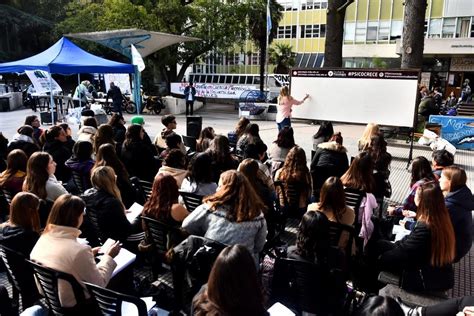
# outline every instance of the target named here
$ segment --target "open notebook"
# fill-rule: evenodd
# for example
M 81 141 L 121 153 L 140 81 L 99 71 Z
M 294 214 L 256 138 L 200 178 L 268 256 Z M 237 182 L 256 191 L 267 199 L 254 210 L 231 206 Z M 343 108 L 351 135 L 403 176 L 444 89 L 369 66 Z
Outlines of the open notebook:
M 126 214 L 127 220 L 131 223 L 133 223 L 138 216 L 141 215 L 143 208 L 143 206 L 135 202 L 126 212 Z
M 112 274 L 112 278 L 113 277 L 120 272 L 125 268 L 135 261 L 137 255 L 133 253 L 124 248 L 121 248 L 121 249 L 117 256 L 113 259 L 116 263 L 117 265 Z M 107 250 L 111 245 L 115 243 L 115 240 L 109 238 L 102 246 L 100 251 L 98 252 L 105 252 L 106 248 Z

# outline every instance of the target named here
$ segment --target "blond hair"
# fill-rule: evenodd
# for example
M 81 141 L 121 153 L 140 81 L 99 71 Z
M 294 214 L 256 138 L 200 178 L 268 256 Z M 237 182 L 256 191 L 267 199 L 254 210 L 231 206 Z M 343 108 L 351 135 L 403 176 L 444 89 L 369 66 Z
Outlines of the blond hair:
M 374 123 L 368 123 L 363 133 L 361 138 L 358 141 L 359 151 L 363 151 L 367 150 L 370 146 L 371 141 L 371 137 L 380 133 L 380 129 L 378 124 Z
M 121 193 L 116 184 L 116 175 L 114 171 L 111 167 L 105 166 L 101 166 L 93 169 L 91 173 L 91 182 L 94 188 L 98 189 L 103 190 L 110 194 L 116 198 L 122 203 Z

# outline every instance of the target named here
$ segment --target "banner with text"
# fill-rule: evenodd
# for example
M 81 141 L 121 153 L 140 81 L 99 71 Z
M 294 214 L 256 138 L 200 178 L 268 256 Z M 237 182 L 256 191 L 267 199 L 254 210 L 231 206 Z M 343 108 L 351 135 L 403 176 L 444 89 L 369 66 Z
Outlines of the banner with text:
M 249 85 L 242 85 L 211 83 L 195 83 L 194 86 L 196 89 L 196 96 L 199 97 L 213 98 L 230 99 L 239 99 L 241 94 L 245 91 L 248 90 L 258 89 L 257 86 Z M 171 91 L 173 94 L 184 95 L 184 90 L 189 83 L 183 82 L 176 82 L 171 84 Z
M 50 75 L 48 72 L 40 70 L 36 70 L 32 71 L 28 70 L 25 72 L 32 83 L 33 86 L 36 91 L 37 94 L 45 94 L 51 90 L 50 83 Z M 63 90 L 62 89 L 54 79 L 52 79 L 52 88 L 53 92 L 60 92 Z

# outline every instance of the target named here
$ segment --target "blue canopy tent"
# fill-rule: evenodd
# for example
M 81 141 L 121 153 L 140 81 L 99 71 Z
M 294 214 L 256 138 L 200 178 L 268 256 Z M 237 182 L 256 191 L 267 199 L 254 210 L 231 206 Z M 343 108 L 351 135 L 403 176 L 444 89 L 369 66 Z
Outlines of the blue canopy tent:
M 0 64 L 0 73 L 23 73 L 27 70 L 43 70 L 53 74 L 64 74 L 62 75 L 81 73 L 134 73 L 134 66 L 130 64 L 121 63 L 105 59 L 86 52 L 66 38 L 63 37 L 48 49 L 34 56 L 17 61 L 4 63 Z M 53 116 L 53 96 L 51 92 L 51 113 Z M 52 77 L 51 75 L 50 86 L 52 88 Z

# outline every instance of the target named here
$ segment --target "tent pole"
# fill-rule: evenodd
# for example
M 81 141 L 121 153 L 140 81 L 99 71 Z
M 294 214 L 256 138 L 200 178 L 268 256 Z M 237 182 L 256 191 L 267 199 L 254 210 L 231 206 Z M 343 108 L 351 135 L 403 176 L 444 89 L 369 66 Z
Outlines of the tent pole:
M 81 100 L 80 92 L 78 93 L 79 103 L 79 107 L 82 107 Z M 75 89 L 78 89 L 80 84 L 80 73 L 78 73 L 78 87 Z
M 53 74 L 49 73 L 50 78 L 49 82 L 50 86 L 50 101 L 51 119 L 52 125 L 54 125 L 54 105 L 53 90 L 52 75 Z

